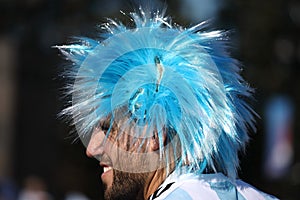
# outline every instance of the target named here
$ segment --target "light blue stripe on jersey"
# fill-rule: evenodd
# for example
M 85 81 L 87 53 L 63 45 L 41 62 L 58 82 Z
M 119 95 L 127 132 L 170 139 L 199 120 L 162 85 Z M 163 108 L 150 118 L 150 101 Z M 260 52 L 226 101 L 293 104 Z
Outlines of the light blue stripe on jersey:
M 240 200 L 246 200 L 238 191 L 235 185 L 228 181 L 221 181 L 223 182 L 219 182 L 213 183 L 214 182 L 209 182 L 210 186 L 211 189 L 216 192 L 216 193 L 220 199 L 221 200 L 235 199 Z
M 164 200 L 176 200 L 174 199 L 182 200 L 180 199 L 189 200 L 193 200 L 191 196 L 184 190 L 180 188 L 178 188 L 176 189 L 169 194 Z

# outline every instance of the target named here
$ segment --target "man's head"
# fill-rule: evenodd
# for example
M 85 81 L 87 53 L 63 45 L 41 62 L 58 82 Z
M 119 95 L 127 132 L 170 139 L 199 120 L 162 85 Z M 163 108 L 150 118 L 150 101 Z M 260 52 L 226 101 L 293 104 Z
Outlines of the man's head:
M 240 70 L 238 61 L 229 56 L 227 45 L 227 33 L 219 31 L 202 31 L 206 24 L 205 22 L 189 28 L 184 28 L 170 22 L 161 10 L 154 12 L 140 9 L 138 13 L 130 13 L 134 25 L 129 28 L 118 22 L 111 20 L 103 25 L 104 32 L 100 41 L 87 38 L 81 38 L 78 44 L 65 45 L 57 47 L 73 62 L 71 70 L 67 73 L 67 77 L 74 81 L 68 92 L 72 95 L 72 105 L 66 108 L 61 114 L 70 116 L 74 123 L 80 138 L 88 148 L 88 155 L 97 157 L 103 164 L 105 170 L 104 174 L 108 174 L 109 180 L 103 179 L 109 188 L 118 188 L 112 185 L 119 183 L 116 174 L 128 173 L 133 174 L 140 173 L 135 178 L 138 186 L 147 179 L 141 174 L 147 174 L 151 177 L 151 173 L 164 169 L 167 176 L 173 169 L 183 173 L 196 171 L 201 174 L 206 169 L 216 172 L 222 172 L 231 178 L 235 178 L 238 165 L 238 151 L 244 147 L 248 139 L 247 131 L 248 127 L 254 128 L 253 112 L 244 99 L 250 97 L 252 90 L 239 74 Z M 102 134 L 99 149 L 104 148 L 105 152 L 94 155 L 90 149 L 91 140 L 89 139 L 92 133 L 98 135 L 95 131 L 103 119 L 107 122 L 105 127 L 106 132 Z M 111 176 L 106 171 L 110 169 L 106 166 L 110 161 L 116 171 L 111 171 Z M 185 170 L 181 170 L 184 165 Z

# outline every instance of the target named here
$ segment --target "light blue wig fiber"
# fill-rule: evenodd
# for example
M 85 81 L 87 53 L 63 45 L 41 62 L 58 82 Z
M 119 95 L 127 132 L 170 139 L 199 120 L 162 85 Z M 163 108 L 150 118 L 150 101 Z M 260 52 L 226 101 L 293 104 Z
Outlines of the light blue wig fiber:
M 71 117 L 81 139 L 87 137 L 99 123 L 100 120 L 110 116 L 111 121 L 123 119 L 123 126 L 136 126 L 133 137 L 138 139 L 141 146 L 156 133 L 159 139 L 159 153 L 161 161 L 170 164 L 172 155 L 165 155 L 172 152 L 176 167 L 186 166 L 191 171 L 197 170 L 201 172 L 206 169 L 221 172 L 232 178 L 236 177 L 238 165 L 238 152 L 244 148 L 248 138 L 248 128 L 254 129 L 253 111 L 244 100 L 251 98 L 252 90 L 240 75 L 239 62 L 231 57 L 228 52 L 228 39 L 227 32 L 219 31 L 203 31 L 207 23 L 201 23 L 189 28 L 184 28 L 171 22 L 170 18 L 165 16 L 163 11 L 147 11 L 140 8 L 137 12 L 131 13 L 130 18 L 135 26 L 127 27 L 120 22 L 109 19 L 102 27 L 99 39 L 79 38 L 77 43 L 57 47 L 72 63 L 66 75 L 73 83 L 68 86 L 68 94 L 72 96 L 72 105 L 63 110 L 62 114 Z M 173 151 L 164 151 L 163 134 L 166 134 Z M 147 127 L 147 131 L 139 131 L 138 127 Z M 174 137 L 179 138 L 175 143 Z M 122 112 L 115 112 L 121 108 Z M 111 126 L 106 135 L 110 133 Z

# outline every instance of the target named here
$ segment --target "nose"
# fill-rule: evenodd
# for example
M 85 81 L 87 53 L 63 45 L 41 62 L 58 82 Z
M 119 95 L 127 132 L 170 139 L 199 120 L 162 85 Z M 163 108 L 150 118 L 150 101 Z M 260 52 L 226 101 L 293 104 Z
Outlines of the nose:
M 102 144 L 104 137 L 104 135 L 101 130 L 100 132 L 96 133 L 95 133 L 92 135 L 90 140 L 86 149 L 86 155 L 89 157 L 95 157 L 100 156 L 104 153 L 104 149 Z
M 92 156 L 93 158 L 93 155 L 89 149 L 87 147 L 86 151 L 86 155 L 91 158 Z

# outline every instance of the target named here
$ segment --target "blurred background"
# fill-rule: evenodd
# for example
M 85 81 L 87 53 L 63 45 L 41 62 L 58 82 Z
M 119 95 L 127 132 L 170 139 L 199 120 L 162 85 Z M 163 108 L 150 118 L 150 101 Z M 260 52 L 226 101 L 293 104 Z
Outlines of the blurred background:
M 56 116 L 67 103 L 62 99 L 64 80 L 60 75 L 66 67 L 66 62 L 52 46 L 72 42 L 72 36 L 84 36 L 93 37 L 97 35 L 95 31 L 96 26 L 105 21 L 105 17 L 124 18 L 118 10 L 131 11 L 131 4 L 136 1 L 109 0 L 0 0 L 0 146 L 0 200 L 49 199 L 102 199 L 103 192 L 100 178 L 101 170 L 96 159 L 86 158 L 84 146 L 68 133 L 73 129 Z M 300 90 L 300 1 L 296 0 L 178 0 L 166 0 L 169 15 L 173 16 L 173 21 L 184 26 L 189 26 L 211 18 L 213 29 L 232 30 L 233 47 L 232 52 L 233 56 L 241 60 L 244 66 L 243 75 L 250 85 L 256 89 L 254 108 L 260 116 L 257 120 L 257 134 L 252 133 L 250 142 L 246 150 L 247 154 L 241 156 L 241 169 L 238 176 L 264 191 L 286 200 L 295 200 L 300 198 L 300 148 L 299 127 L 300 123 L 299 112 Z

